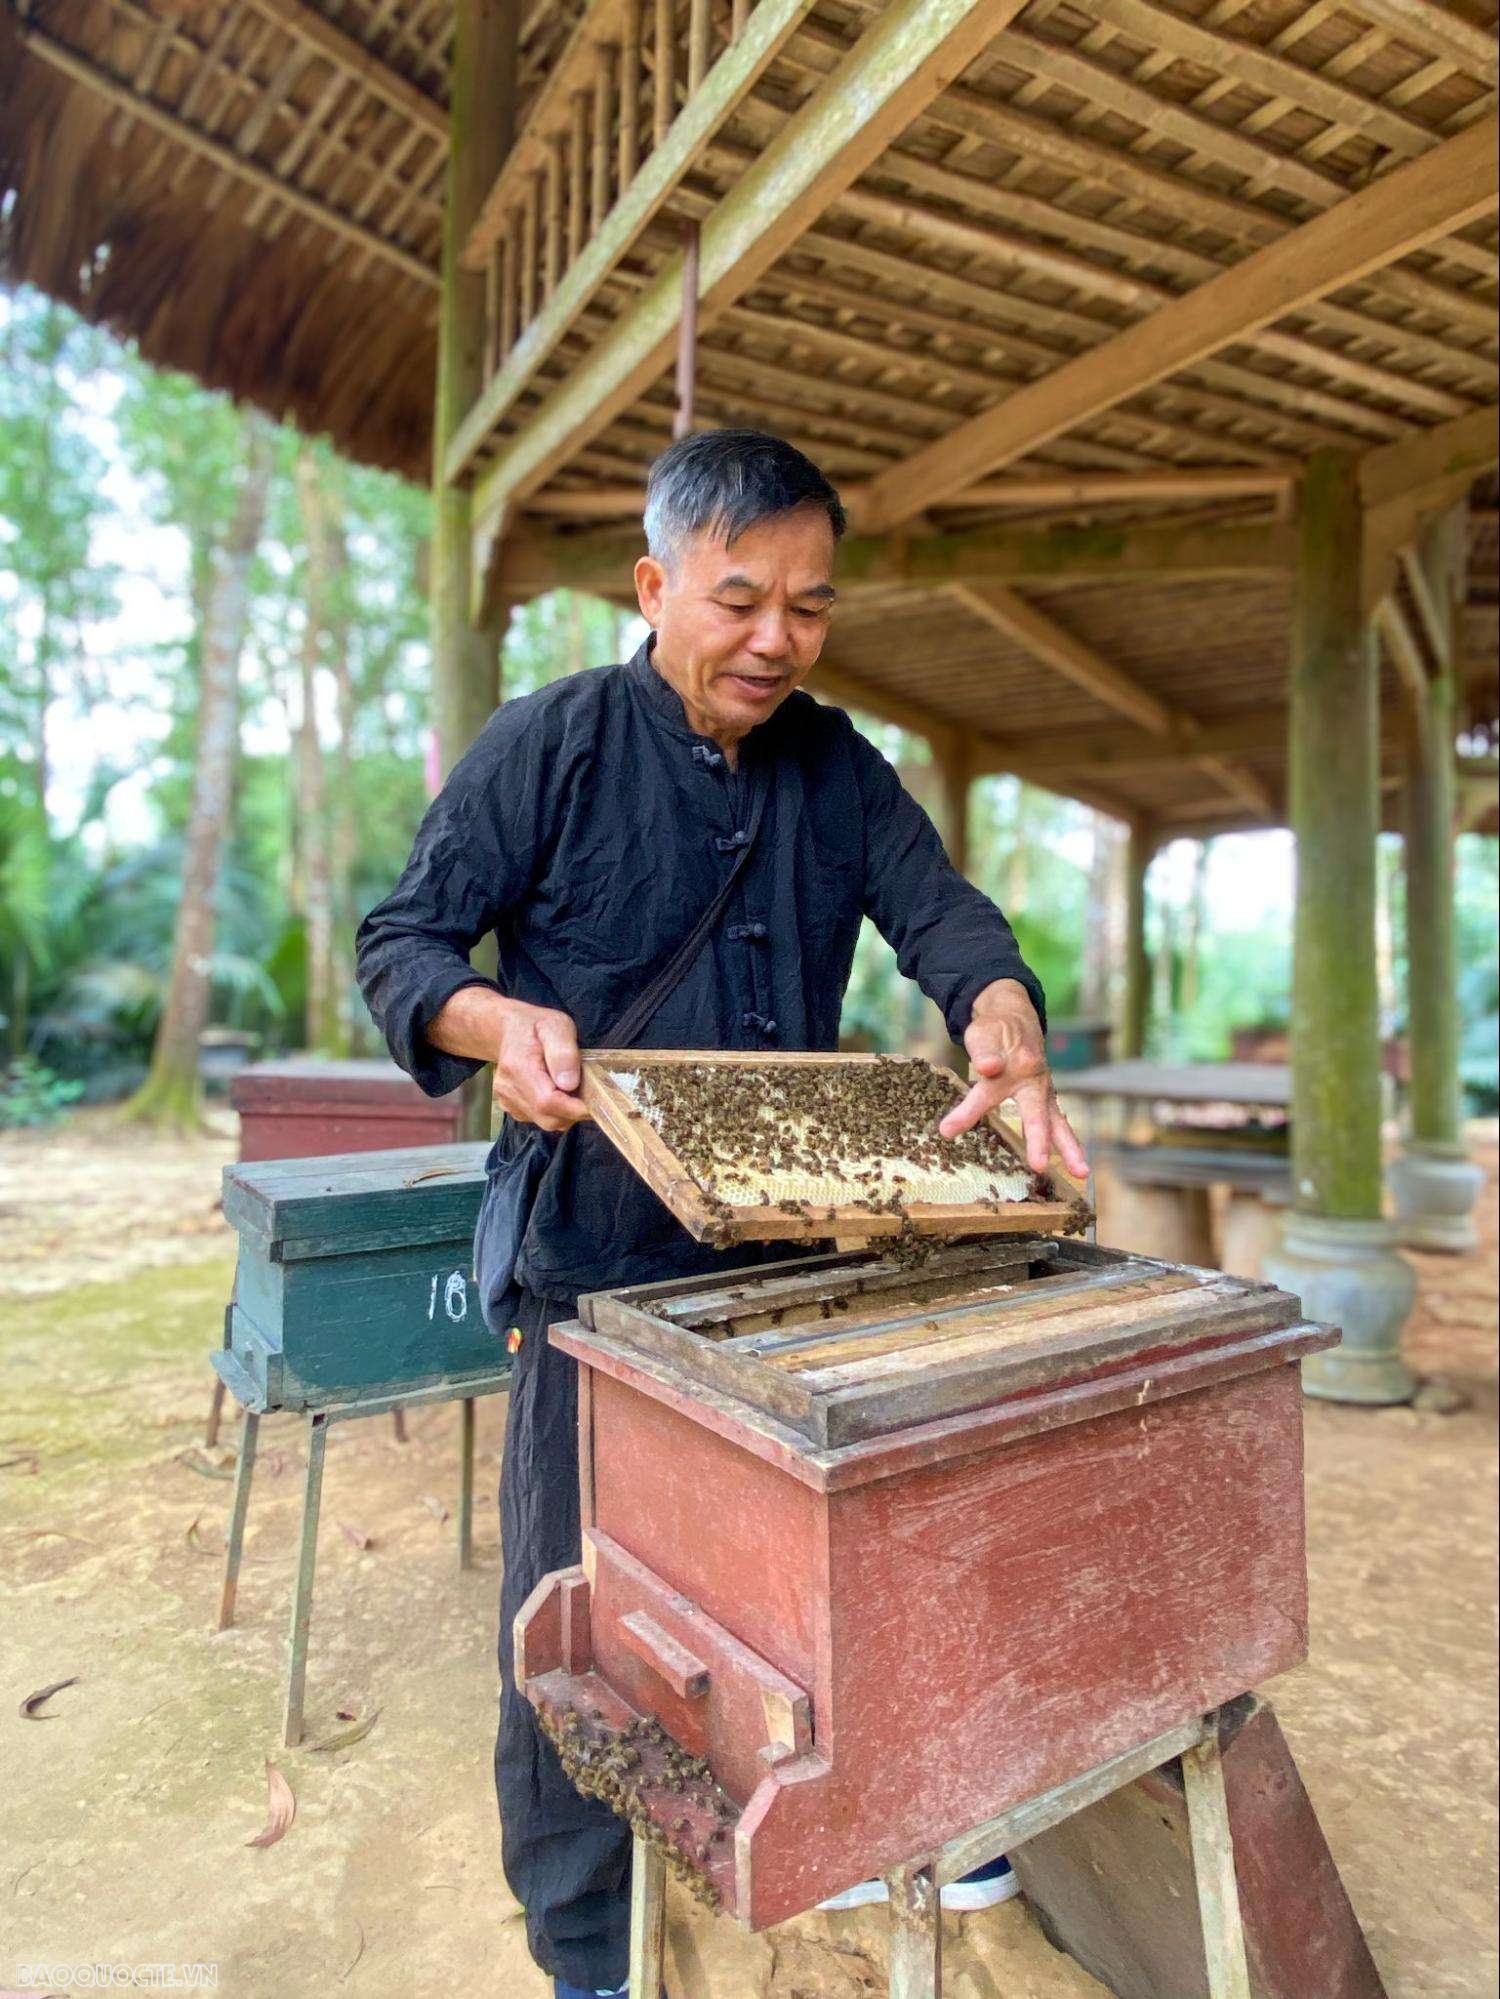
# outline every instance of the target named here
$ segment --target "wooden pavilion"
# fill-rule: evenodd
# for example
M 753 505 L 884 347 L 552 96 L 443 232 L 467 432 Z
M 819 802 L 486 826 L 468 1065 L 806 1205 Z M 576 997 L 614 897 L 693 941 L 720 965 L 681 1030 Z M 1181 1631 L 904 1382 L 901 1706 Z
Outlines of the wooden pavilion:
M 1133 1036 L 1141 1031 L 1143 871 L 1164 839 L 1289 823 L 1300 841 L 1294 1046 L 1297 1213 L 1284 1277 L 1317 1311 L 1321 1269 L 1370 1302 L 1369 1325 L 1325 1365 L 1324 1390 L 1379 1401 L 1407 1392 L 1394 1351 L 1403 1281 L 1381 1229 L 1373 839 L 1382 822 L 1405 828 L 1410 879 L 1413 1078 L 1410 1158 L 1435 1211 L 1463 1207 L 1452 908 L 1453 829 L 1496 822 L 1496 35 L 1492 0 L 456 0 L 0 0 L 0 266 L 138 341 L 144 353 L 331 435 L 352 455 L 435 481 L 435 660 L 444 755 L 468 741 L 498 696 L 498 640 L 509 605 L 557 585 L 626 594 L 646 467 L 680 422 L 755 424 L 790 435 L 839 481 L 854 519 L 821 690 L 929 738 L 956 855 L 971 778 L 1008 770 L 1119 816 L 1131 828 Z

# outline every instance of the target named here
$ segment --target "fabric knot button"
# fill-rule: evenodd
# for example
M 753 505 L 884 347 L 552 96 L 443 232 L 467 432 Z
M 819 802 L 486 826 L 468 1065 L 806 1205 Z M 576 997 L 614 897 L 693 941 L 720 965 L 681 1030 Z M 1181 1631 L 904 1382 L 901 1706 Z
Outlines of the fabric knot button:
M 764 941 L 769 933 L 766 925 L 762 923 L 749 923 L 731 925 L 727 933 L 730 941 Z
M 773 1019 L 751 1011 L 741 1014 L 741 1022 L 745 1027 L 755 1029 L 768 1039 L 774 1039 L 778 1032 L 778 1023 Z
M 704 744 L 698 744 L 693 747 L 692 754 L 694 760 L 700 762 L 706 769 L 719 769 L 725 764 L 725 758 L 721 753 Z
M 734 853 L 748 845 L 750 835 L 741 829 L 728 836 L 717 836 L 714 843 L 720 853 Z

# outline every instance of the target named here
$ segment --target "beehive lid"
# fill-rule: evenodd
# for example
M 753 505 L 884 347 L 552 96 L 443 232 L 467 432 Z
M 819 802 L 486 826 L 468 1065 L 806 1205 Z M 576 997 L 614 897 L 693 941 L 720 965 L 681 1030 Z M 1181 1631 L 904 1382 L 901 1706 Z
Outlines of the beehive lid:
M 347 1110 L 369 1105 L 384 1114 L 435 1116 L 435 1106 L 413 1079 L 392 1062 L 377 1058 L 326 1059 L 301 1057 L 250 1064 L 238 1071 L 230 1088 L 233 1108 L 253 1112 L 284 1109 L 303 1111 L 314 1105 L 332 1105 Z
M 1327 1345 L 1336 1337 L 1302 1326 L 1298 1300 L 1269 1286 L 1059 1238 L 1015 1236 L 938 1248 L 922 1265 L 906 1268 L 880 1247 L 733 1274 L 717 1281 L 681 1280 L 584 1297 L 578 1313 L 588 1332 L 569 1352 L 633 1355 L 683 1395 L 737 1402 L 823 1448 L 835 1448 L 1116 1372 L 1145 1360 L 1165 1374 L 1174 1358 L 1205 1357 L 1237 1344 L 1251 1348 L 1278 1334 Z
M 1031 1174 L 1014 1131 L 996 1116 L 953 1140 L 938 1138 L 937 1121 L 966 1091 L 954 1072 L 919 1058 L 823 1054 L 764 1054 L 635 1050 L 593 1052 L 585 1058 L 583 1092 L 598 1125 L 693 1236 L 713 1242 L 923 1233 L 962 1234 L 1079 1229 L 1090 1219 L 1080 1190 L 1059 1170 L 1042 1177 Z
M 422 1242 L 448 1242 L 472 1237 L 485 1182 L 486 1144 L 478 1142 L 412 1147 L 235 1165 L 223 1171 L 223 1209 L 227 1222 L 276 1261 L 375 1250 Z

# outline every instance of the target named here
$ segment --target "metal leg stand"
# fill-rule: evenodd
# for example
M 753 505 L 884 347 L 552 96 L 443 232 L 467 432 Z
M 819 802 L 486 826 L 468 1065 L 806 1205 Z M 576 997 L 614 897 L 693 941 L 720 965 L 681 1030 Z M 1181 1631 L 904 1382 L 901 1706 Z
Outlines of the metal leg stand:
M 472 1567 L 472 1538 L 476 1427 L 474 1398 L 464 1398 L 461 1407 L 461 1451 L 458 1526 L 459 1566 L 463 1571 Z
M 260 1420 L 256 1413 L 246 1410 L 242 1417 L 235 1483 L 226 1549 L 226 1562 L 217 1629 L 223 1631 L 233 1626 L 239 1573 Z
M 890 1999 L 940 1999 L 942 1982 L 940 1890 L 931 1867 L 907 1866 L 894 1871 L 886 1877 L 890 1900 Z
M 628 1987 L 629 1999 L 660 1999 L 664 1976 L 666 1892 L 667 1873 L 665 1859 L 637 1835 L 632 1841 L 631 1907 Z
M 1208 1978 L 1209 1999 L 1251 1999 L 1251 1994 L 1220 1744 L 1216 1726 L 1199 1745 L 1181 1756 L 1190 1837 Z
M 307 1459 L 299 1555 L 290 1632 L 289 1665 L 284 1739 L 287 1746 L 296 1746 L 302 1739 L 306 1660 L 315 1568 L 322 1478 L 327 1435 L 328 1415 L 322 1411 L 309 1414 L 307 1430 Z

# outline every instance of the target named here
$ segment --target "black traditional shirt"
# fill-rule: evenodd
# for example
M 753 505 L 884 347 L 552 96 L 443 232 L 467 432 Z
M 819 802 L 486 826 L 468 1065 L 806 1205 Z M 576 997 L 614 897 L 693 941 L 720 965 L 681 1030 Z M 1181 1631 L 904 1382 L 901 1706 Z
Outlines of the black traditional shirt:
M 738 769 L 688 724 L 681 699 L 650 662 L 651 639 L 626 664 L 579 673 L 497 708 L 426 814 L 399 884 L 359 927 L 356 959 L 361 989 L 396 1061 L 432 1096 L 449 1092 L 483 1065 L 433 1048 L 423 1030 L 455 991 L 486 980 L 468 962 L 474 944 L 495 932 L 501 993 L 572 1017 L 582 1047 L 595 1046 L 686 937 L 732 867 L 751 816 L 755 786 L 767 792 L 755 844 L 714 933 L 640 1039 L 640 1046 L 754 1050 L 834 1050 L 861 917 L 869 915 L 960 1040 L 978 992 L 999 977 L 1020 980 L 1043 1014 L 1043 994 L 1000 910 L 951 866 L 932 823 L 847 715 L 797 691 L 741 742 Z M 552 1297 L 720 1268 L 754 1259 L 697 1245 L 594 1126 L 585 1123 L 565 1132 L 524 1241 L 517 1276 L 535 1292 Z

